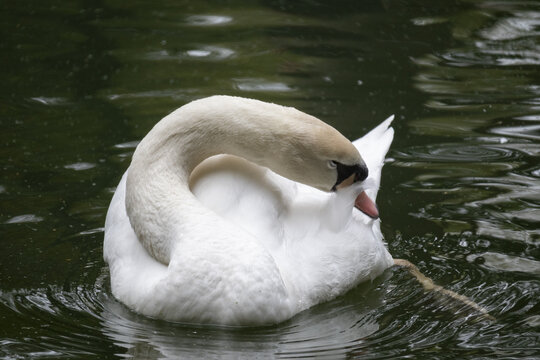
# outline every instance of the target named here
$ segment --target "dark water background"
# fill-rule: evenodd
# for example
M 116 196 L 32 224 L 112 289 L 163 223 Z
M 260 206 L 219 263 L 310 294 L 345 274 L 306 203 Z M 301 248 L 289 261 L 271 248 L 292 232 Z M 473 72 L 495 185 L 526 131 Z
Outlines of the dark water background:
M 540 358 L 540 333 L 540 1 L 435 1 L 431 0 L 303 1 L 35 1 L 2 1 L 0 16 L 0 323 L 0 359 L 74 358 L 298 358 L 319 356 L 329 358 Z M 107 270 L 102 259 L 103 224 L 108 203 L 138 141 L 164 115 L 191 100 L 214 94 L 240 95 L 290 105 L 321 118 L 353 140 L 394 112 L 396 135 L 378 199 L 385 236 L 394 257 L 409 259 L 439 284 L 467 296 L 486 308 L 497 320 L 492 322 L 479 319 L 467 310 L 427 292 L 404 270 L 390 269 L 372 284 L 363 284 L 345 296 L 313 308 L 278 326 L 256 329 L 195 328 L 148 319 L 130 312 L 110 296 Z

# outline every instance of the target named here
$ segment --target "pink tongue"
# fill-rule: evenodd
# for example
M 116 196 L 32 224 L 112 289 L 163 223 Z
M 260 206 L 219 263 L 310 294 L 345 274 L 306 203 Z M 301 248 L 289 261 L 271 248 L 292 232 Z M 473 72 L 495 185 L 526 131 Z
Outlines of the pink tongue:
M 374 202 L 369 198 L 365 192 L 364 190 L 356 199 L 355 202 L 355 207 L 361 211 L 365 214 L 374 219 L 376 219 L 379 217 L 379 213 L 377 208 Z

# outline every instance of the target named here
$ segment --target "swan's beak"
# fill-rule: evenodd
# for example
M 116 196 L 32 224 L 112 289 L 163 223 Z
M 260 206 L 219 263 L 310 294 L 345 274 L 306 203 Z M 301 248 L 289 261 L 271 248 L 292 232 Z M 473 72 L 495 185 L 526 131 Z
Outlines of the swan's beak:
M 366 191 L 362 191 L 362 193 L 356 198 L 355 203 L 355 207 L 361 211 L 365 214 L 373 219 L 377 219 L 379 216 L 379 212 L 377 207 L 375 203 L 369 198 L 365 192 Z
M 337 163 L 338 178 L 333 190 L 338 190 L 349 186 L 357 182 L 366 180 L 368 173 L 368 169 L 365 164 L 349 166 Z M 355 207 L 362 212 L 373 219 L 377 219 L 379 216 L 379 212 L 376 205 L 367 195 L 364 190 L 355 200 Z

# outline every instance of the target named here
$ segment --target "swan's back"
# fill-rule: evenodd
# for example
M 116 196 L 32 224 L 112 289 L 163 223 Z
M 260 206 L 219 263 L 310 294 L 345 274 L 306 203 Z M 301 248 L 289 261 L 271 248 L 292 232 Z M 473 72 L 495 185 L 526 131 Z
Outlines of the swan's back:
M 335 297 L 362 281 L 373 279 L 394 263 L 383 242 L 380 230 L 380 221 L 371 219 L 352 207 L 354 197 L 346 191 L 339 194 L 326 193 L 300 183 L 296 183 L 273 172 L 236 157 L 221 154 L 204 162 L 195 172 L 191 182 L 191 189 L 204 205 L 251 234 L 271 253 L 287 286 L 304 307 Z M 375 200 L 379 186 L 384 158 L 393 139 L 394 130 L 390 127 L 392 116 L 363 137 L 352 143 L 360 150 L 369 170 L 366 192 Z

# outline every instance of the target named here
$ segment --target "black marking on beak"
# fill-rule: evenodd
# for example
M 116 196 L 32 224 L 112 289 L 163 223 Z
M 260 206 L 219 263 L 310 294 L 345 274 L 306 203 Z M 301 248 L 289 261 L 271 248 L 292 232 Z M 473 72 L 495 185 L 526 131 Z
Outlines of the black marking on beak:
M 337 166 L 338 177 L 336 182 L 332 189 L 334 192 L 340 184 L 345 180 L 349 178 L 354 175 L 353 183 L 363 181 L 368 177 L 368 167 L 364 164 L 346 165 L 336 162 Z

